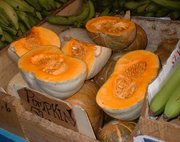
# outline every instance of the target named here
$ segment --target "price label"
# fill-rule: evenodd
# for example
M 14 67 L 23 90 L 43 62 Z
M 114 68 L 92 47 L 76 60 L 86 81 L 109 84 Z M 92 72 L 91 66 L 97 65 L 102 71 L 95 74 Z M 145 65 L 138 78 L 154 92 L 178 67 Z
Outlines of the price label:
M 25 109 L 39 116 L 55 123 L 61 125 L 65 127 L 73 130 L 78 131 L 76 123 L 76 120 L 73 113 L 72 108 L 68 103 L 59 99 L 46 95 L 36 91 L 25 87 L 17 91 L 22 101 L 22 103 Z

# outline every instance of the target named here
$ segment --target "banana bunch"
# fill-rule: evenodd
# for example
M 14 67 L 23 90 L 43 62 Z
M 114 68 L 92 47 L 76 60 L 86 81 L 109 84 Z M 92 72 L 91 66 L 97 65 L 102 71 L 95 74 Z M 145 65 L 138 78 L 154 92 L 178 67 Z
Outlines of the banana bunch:
M 173 73 L 168 79 L 159 91 L 153 98 L 150 103 L 150 111 L 153 116 L 156 116 L 162 114 L 160 113 L 164 113 L 164 115 L 163 115 L 166 120 L 169 120 L 174 118 L 180 115 L 180 85 L 179 87 L 180 81 L 180 64 L 175 70 Z
M 180 19 L 180 1 L 178 0 L 139 0 L 135 1 L 129 1 L 125 2 L 124 6 L 126 10 L 131 10 L 134 16 L 135 15 L 143 16 L 154 17 L 162 17 L 166 16 L 172 18 L 170 19 L 176 20 Z
M 33 26 L 35 25 L 41 20 L 45 17 L 49 15 L 58 8 L 68 1 L 69 0 L 0 0 L 0 49 L 4 47 L 14 40 L 18 37 L 22 35 L 26 32 Z
M 83 3 L 80 13 L 76 14 L 78 15 L 68 16 L 52 15 L 48 16 L 47 18 L 47 22 L 51 23 L 52 24 L 61 25 L 70 26 L 79 27 L 83 27 L 88 20 L 95 16 L 95 10 L 93 2 L 90 0 L 85 0 Z

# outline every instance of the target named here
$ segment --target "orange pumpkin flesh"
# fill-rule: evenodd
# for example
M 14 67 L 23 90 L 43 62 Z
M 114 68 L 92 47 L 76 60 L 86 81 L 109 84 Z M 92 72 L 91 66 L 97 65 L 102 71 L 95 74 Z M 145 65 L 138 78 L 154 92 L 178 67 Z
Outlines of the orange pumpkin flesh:
M 129 20 L 114 16 L 100 16 L 102 17 L 97 17 L 90 20 L 86 23 L 86 28 L 89 33 L 89 34 L 92 39 L 96 44 L 111 48 L 114 50 L 120 50 L 125 48 L 133 42 L 135 38 L 136 34 L 136 27 L 134 23 Z
M 74 57 L 80 59 L 86 63 L 88 71 L 87 79 L 89 79 L 95 76 L 102 68 L 105 64 L 109 58 L 111 54 L 111 49 L 105 47 L 99 46 L 85 42 L 80 41 L 76 39 L 70 39 L 65 45 L 62 50 L 66 55 Z
M 109 78 L 103 85 L 99 90 L 97 95 L 96 100 L 99 106 L 105 110 L 105 112 L 110 113 L 115 110 L 122 111 L 126 110 L 126 112 L 130 111 L 132 106 L 133 109 L 136 109 L 136 105 L 141 104 L 145 96 L 147 87 L 150 82 L 155 78 L 158 72 L 159 65 L 159 61 L 157 56 L 155 54 L 148 51 L 142 50 L 137 50 L 128 53 L 123 56 L 118 60 L 116 64 L 113 72 Z M 116 118 L 120 118 L 121 116 L 120 117 L 116 117 Z M 112 116 L 113 118 L 113 113 Z
M 19 68 L 23 70 L 25 72 L 32 72 L 35 74 L 36 78 L 50 82 L 60 81 L 67 80 L 70 78 L 73 78 L 77 73 L 81 73 L 82 70 L 86 70 L 85 66 L 82 63 L 82 61 L 75 58 L 72 58 L 68 56 L 65 56 L 59 48 L 54 46 L 42 46 L 35 50 L 30 50 L 32 51 L 27 54 L 26 54 L 20 58 L 18 64 Z
M 15 50 L 15 52 L 19 57 L 23 55 L 33 48 L 35 48 L 41 45 L 53 45 L 59 47 L 60 47 L 60 40 L 56 33 L 54 33 L 54 32 L 50 30 L 39 26 L 39 27 L 34 26 L 34 28 L 33 26 L 30 32 L 30 34 L 25 37 L 13 42 L 13 43 L 9 46 Z
M 96 47 L 92 44 L 91 44 L 84 42 L 74 39 L 71 39 L 70 41 L 66 43 L 64 47 L 63 46 L 62 50 L 66 55 L 81 59 L 82 60 L 86 62 L 87 64 L 88 62 L 87 67 L 89 73 L 91 68 L 92 68 L 93 62 L 95 59 L 94 52 L 95 54 Z

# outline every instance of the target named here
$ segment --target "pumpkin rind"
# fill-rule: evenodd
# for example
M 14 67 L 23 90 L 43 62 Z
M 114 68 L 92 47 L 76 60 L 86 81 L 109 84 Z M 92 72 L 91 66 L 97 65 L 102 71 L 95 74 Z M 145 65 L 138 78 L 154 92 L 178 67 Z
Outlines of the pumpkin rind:
M 140 50 L 141 50 L 146 48 L 148 40 L 147 37 L 146 33 L 142 28 L 142 27 L 136 24 L 136 31 L 137 31 L 135 39 L 128 47 L 123 50 L 127 51 Z
M 175 39 L 177 38 L 173 39 L 168 39 L 162 40 L 159 44 L 157 49 L 154 53 L 159 56 L 162 65 L 164 65 L 166 62 L 168 58 L 172 52 L 174 50 L 179 39 Z
M 61 44 L 60 39 L 57 34 L 49 29 L 39 26 L 34 26 L 33 28 L 32 26 L 30 33 L 25 37 L 19 39 L 11 43 L 8 49 L 8 53 L 11 58 L 13 59 L 16 63 L 19 58 L 20 57 L 29 51 L 34 48 L 37 48 L 38 46 L 49 45 L 53 45 L 59 47 L 60 47 Z
M 113 50 L 120 50 L 126 48 L 134 41 L 136 34 L 136 27 L 134 23 L 132 21 L 118 17 L 114 16 L 99 16 L 101 17 L 97 17 L 90 20 L 86 23 L 86 28 L 90 37 L 96 44 L 110 48 Z
M 105 65 L 109 58 L 111 54 L 111 49 L 105 47 L 99 46 L 85 42 L 80 41 L 76 39 L 70 39 L 65 45 L 62 50 L 66 55 L 74 57 L 82 60 L 86 63 L 88 71 L 87 79 L 89 79 L 95 76 L 102 68 Z
M 65 100 L 68 102 L 73 105 L 81 106 L 86 112 L 88 116 L 91 123 L 93 129 L 95 133 L 96 134 L 99 129 L 100 128 L 102 123 L 103 113 L 102 109 L 97 105 L 96 100 L 96 94 L 99 88 L 98 87 L 94 82 L 89 81 L 85 81 L 85 82 L 81 89 L 76 93 L 72 96 Z
M 149 84 L 156 76 L 158 72 L 159 64 L 159 60 L 157 56 L 153 53 L 149 51 L 141 50 L 137 50 L 128 53 L 121 57 L 117 62 L 115 66 L 114 70 L 111 75 L 98 91 L 96 99 L 97 103 L 106 113 L 112 117 L 123 120 L 132 120 L 138 118 L 140 114 L 140 112 L 146 92 L 146 90 Z
M 129 136 L 130 136 L 131 133 L 134 129 L 136 125 L 134 122 L 125 122 L 116 120 L 112 120 L 108 123 L 103 126 L 102 130 L 101 128 L 98 134 L 98 139 L 102 142 L 126 142 L 126 138 Z
M 18 66 L 20 69 L 24 79 L 25 79 L 30 86 L 31 88 L 36 89 L 36 90 L 59 98 L 64 99 L 72 95 L 79 90 L 81 86 L 82 86 L 87 75 L 87 71 L 85 63 L 78 59 L 67 56 L 65 56 L 59 48 L 54 46 L 43 46 L 33 49 L 21 57 L 18 62 Z

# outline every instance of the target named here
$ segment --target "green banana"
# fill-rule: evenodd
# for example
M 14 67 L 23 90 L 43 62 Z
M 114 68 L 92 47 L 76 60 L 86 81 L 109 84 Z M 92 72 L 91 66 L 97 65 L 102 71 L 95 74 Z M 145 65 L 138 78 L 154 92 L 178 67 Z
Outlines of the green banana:
M 5 14 L 4 16 L 0 11 L 0 24 L 2 24 L 6 26 L 10 25 L 9 21 L 8 20 L 6 16 L 5 18 Z
M 56 8 L 55 1 L 53 0 L 39 0 L 39 4 L 46 10 L 48 11 Z
M 138 8 L 138 7 L 143 5 L 147 3 L 149 3 L 149 1 L 145 0 L 146 1 L 138 2 L 134 1 L 126 2 L 124 5 L 125 8 L 130 10 L 134 10 Z
M 39 19 L 30 14 L 26 14 L 28 15 L 29 22 L 31 26 L 31 27 L 35 25 L 39 22 Z
M 7 32 L 11 34 L 12 35 L 16 35 L 17 34 L 17 30 L 15 28 L 6 26 L 4 25 L 0 25 L 0 26 L 2 29 L 2 30 Z
M 10 43 L 14 40 L 14 36 L 12 36 L 8 33 L 5 31 L 3 31 L 3 35 L 1 39 L 2 41 Z
M 16 10 L 21 11 L 32 13 L 34 14 L 35 13 L 35 9 L 23 0 L 3 0 Z
M 169 14 L 169 16 L 172 18 L 170 19 L 176 20 L 180 18 L 180 11 L 174 11 Z
M 159 5 L 167 8 L 173 10 L 180 10 L 180 1 L 176 1 L 166 0 L 150 0 L 153 2 Z
M 157 17 L 161 17 L 165 16 L 169 13 L 169 9 L 163 8 L 164 9 L 160 9 L 156 12 L 155 16 Z
M 85 21 L 85 23 L 90 19 L 94 17 L 95 15 L 95 8 L 93 2 L 90 0 L 88 0 L 89 9 L 89 13 Z
M 146 12 L 144 16 L 149 17 L 154 17 L 155 13 L 153 12 L 148 12 L 147 14 Z
M 55 0 L 58 2 L 62 3 L 62 4 L 67 2 L 67 0 Z
M 16 11 L 17 14 L 20 20 L 25 24 L 28 29 L 32 28 L 31 27 L 31 23 L 30 25 L 29 20 L 27 13 L 26 13 L 22 11 Z
M 106 16 L 110 15 L 110 8 L 108 7 L 102 11 L 99 16 Z
M 146 12 L 155 12 L 160 9 L 160 6 L 154 3 L 150 3 L 146 8 Z
M 39 5 L 39 0 L 25 0 L 27 3 L 33 7 L 38 11 L 42 11 L 42 8 L 40 4 Z
M 85 3 L 83 3 L 82 9 L 80 13 L 80 14 L 72 16 L 62 16 L 56 15 L 58 16 L 51 15 L 47 17 L 47 22 L 52 23 L 50 24 L 65 25 L 72 25 L 77 22 L 80 21 L 82 21 L 86 19 L 89 13 L 89 5 L 86 1 Z
M 6 16 L 8 20 L 9 21 L 14 25 L 17 30 L 19 27 L 18 21 L 18 17 L 14 9 L 8 4 L 4 1 L 2 0 L 0 0 L 0 13 L 4 14 Z
M 180 67 L 179 65 L 176 69 L 170 76 L 162 87 L 158 92 L 153 98 L 150 103 L 150 112 L 155 116 L 161 114 L 164 110 L 166 104 L 171 95 L 171 94 L 175 88 L 177 88 L 179 86 L 180 82 Z
M 22 33 L 24 33 L 28 31 L 28 29 L 24 23 L 20 21 L 19 20 L 20 29 Z
M 139 14 L 144 15 L 146 12 L 146 8 L 148 7 L 149 3 L 146 3 L 146 4 L 139 6 L 136 10 L 137 14 Z
M 168 120 L 176 117 L 180 115 L 180 86 L 179 86 L 172 92 L 171 96 L 167 102 L 166 106 L 165 104 L 164 115 L 163 114 L 164 118 Z
M 62 6 L 62 3 L 55 1 L 55 7 L 58 8 Z
M 87 18 L 82 20 L 76 21 L 75 20 L 74 26 L 78 28 L 81 27 L 85 26 L 85 25 L 87 21 L 95 16 L 95 8 L 93 2 L 90 0 L 87 1 L 87 2 L 89 6 L 89 13 L 87 17 L 85 17 Z

